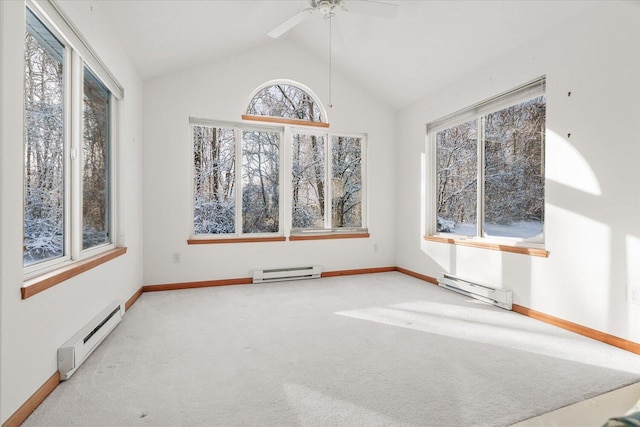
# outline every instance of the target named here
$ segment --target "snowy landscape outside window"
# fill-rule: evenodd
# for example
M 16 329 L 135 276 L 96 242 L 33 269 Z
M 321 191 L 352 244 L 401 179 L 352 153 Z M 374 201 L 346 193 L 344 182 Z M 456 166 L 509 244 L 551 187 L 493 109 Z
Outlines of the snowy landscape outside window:
M 247 234 L 280 233 L 280 153 L 281 129 L 263 129 L 220 124 L 192 119 L 193 159 L 194 164 L 193 185 L 193 234 L 197 236 L 213 235 L 230 237 Z
M 320 135 L 297 133 L 293 135 L 292 164 L 292 228 L 303 229 L 325 229 L 325 146 L 326 136 Z
M 234 129 L 208 126 L 193 126 L 194 160 L 194 234 L 228 234 L 235 233 L 235 136 Z
M 362 138 L 350 137 L 332 136 L 332 228 L 359 228 L 363 227 L 362 214 Z
M 292 151 L 292 229 L 296 231 L 331 230 L 359 230 L 364 228 L 363 207 L 362 199 L 363 191 L 363 177 L 362 173 L 364 136 L 342 136 L 311 132 L 296 128 L 293 132 Z
M 110 165 L 110 132 L 109 128 L 110 116 L 110 100 L 111 94 L 102 82 L 85 66 L 84 71 L 83 116 L 83 186 L 83 216 L 83 249 L 87 249 L 105 244 L 110 242 L 110 220 L 109 216 L 110 208 Z
M 297 234 L 342 232 L 343 237 L 366 235 L 366 217 L 364 195 L 365 134 L 331 134 L 317 128 L 330 126 L 322 121 L 325 114 L 321 104 L 308 92 L 293 84 L 268 82 L 252 96 L 245 120 L 256 120 L 256 116 L 296 120 L 292 122 L 285 120 L 279 126 L 222 122 L 206 119 L 190 118 L 193 148 L 193 222 L 190 243 L 218 243 L 225 239 L 247 241 L 284 238 L 285 233 Z M 286 176 L 282 175 L 281 161 L 285 158 L 292 163 L 285 164 Z M 285 145 L 281 145 L 284 136 L 288 139 Z M 288 220 L 283 224 L 282 216 Z
M 280 133 L 275 132 L 252 130 L 243 130 L 242 135 L 242 233 L 276 233 L 280 231 L 279 222 L 279 163 Z
M 122 96 L 122 89 L 103 66 L 97 65 L 99 72 L 95 73 L 93 51 L 80 40 L 68 37 L 79 37 L 74 30 L 64 25 L 51 26 L 41 11 L 27 7 L 25 11 L 26 25 L 24 44 L 24 212 L 23 265 L 26 280 L 114 248 L 113 182 L 112 133 L 115 103 L 112 87 Z M 100 76 L 109 75 L 109 87 Z M 91 57 L 86 63 L 83 53 Z M 71 109 L 72 104 L 81 108 Z
M 65 160 L 65 91 L 64 77 L 67 72 L 65 64 L 65 46 L 27 9 L 27 31 L 25 36 L 24 139 L 24 240 L 23 263 L 26 266 L 65 256 L 68 251 L 66 204 L 68 196 L 65 187 L 67 176 Z
M 246 114 L 256 116 L 264 116 L 284 118 L 314 122 L 325 122 L 320 109 L 314 98 L 309 94 L 300 88 L 294 85 L 281 83 L 268 86 L 258 91 L 249 104 Z
M 543 91 L 544 78 L 513 92 L 452 116 L 437 125 L 427 125 L 436 129 L 429 132 L 431 143 L 435 144 L 435 232 L 472 237 L 493 237 L 535 242 L 542 242 L 544 234 L 544 162 L 546 99 Z

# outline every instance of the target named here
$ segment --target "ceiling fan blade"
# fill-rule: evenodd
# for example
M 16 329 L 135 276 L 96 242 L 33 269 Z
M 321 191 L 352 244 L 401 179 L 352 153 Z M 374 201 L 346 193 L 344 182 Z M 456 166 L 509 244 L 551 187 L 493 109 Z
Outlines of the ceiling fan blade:
M 307 8 L 298 13 L 282 23 L 267 33 L 269 37 L 276 38 L 280 37 L 283 34 L 290 30 L 297 25 L 301 23 L 310 17 L 313 13 L 313 8 Z
M 345 6 L 347 11 L 355 13 L 386 18 L 393 18 L 397 15 L 399 8 L 397 4 L 385 3 L 376 1 L 362 0 L 347 0 Z

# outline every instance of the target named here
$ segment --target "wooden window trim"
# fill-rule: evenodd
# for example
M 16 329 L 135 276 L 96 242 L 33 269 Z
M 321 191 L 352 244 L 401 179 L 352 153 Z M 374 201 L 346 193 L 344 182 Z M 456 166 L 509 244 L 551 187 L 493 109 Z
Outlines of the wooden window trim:
M 279 242 L 286 241 L 286 237 L 282 236 L 276 236 L 272 237 L 258 237 L 236 238 L 230 238 L 208 239 L 187 239 L 187 245 L 213 244 L 230 243 L 247 243 L 270 242 Z
M 546 249 L 529 247 L 517 246 L 471 240 L 451 238 L 436 236 L 424 236 L 424 240 L 428 241 L 473 247 L 494 250 L 514 253 L 547 258 L 549 253 Z
M 321 234 L 315 234 L 295 235 L 291 235 L 289 238 L 290 241 L 321 240 L 338 239 L 364 238 L 369 238 L 371 234 L 367 233 L 325 233 Z
M 128 251 L 126 247 L 117 247 L 92 257 L 78 261 L 66 266 L 28 280 L 24 281 L 21 290 L 22 299 L 26 299 L 82 273 L 92 269 L 124 254 Z
M 255 121 L 265 122 L 299 126 L 307 126 L 324 128 L 328 128 L 330 127 L 329 123 L 321 122 L 313 122 L 304 120 L 292 119 L 278 117 L 264 116 L 246 115 L 242 115 L 242 120 Z

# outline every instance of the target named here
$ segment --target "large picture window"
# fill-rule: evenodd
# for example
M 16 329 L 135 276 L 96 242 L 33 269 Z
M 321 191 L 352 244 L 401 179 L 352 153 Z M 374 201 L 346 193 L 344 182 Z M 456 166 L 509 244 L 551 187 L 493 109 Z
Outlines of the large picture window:
M 434 159 L 433 199 L 434 203 L 433 232 L 470 237 L 507 239 L 539 243 L 544 241 L 544 162 L 546 101 L 544 93 L 545 82 L 542 78 L 502 95 L 428 125 L 427 129 Z
M 255 90 L 241 124 L 194 118 L 190 119 L 193 147 L 193 192 L 192 205 L 193 219 L 190 244 L 260 241 L 275 241 L 292 240 L 368 237 L 365 194 L 366 134 L 334 134 L 318 129 L 330 126 L 325 121 L 326 114 L 320 102 L 308 91 L 289 81 L 271 81 Z M 271 124 L 249 124 L 266 121 Z
M 282 136 L 282 129 L 268 129 L 222 124 L 194 119 L 191 122 L 193 146 L 193 235 L 197 237 L 213 236 L 222 237 L 231 237 L 255 234 L 277 234 L 281 233 L 280 222 L 280 143 Z
M 363 196 L 363 159 L 365 135 L 349 136 L 342 136 L 312 132 L 301 129 L 293 129 L 292 142 L 292 232 L 300 232 L 318 230 L 361 230 L 365 228 Z
M 108 85 L 99 75 L 109 75 L 89 47 L 78 41 L 77 34 L 49 3 L 28 2 L 35 8 L 26 7 L 26 29 L 24 47 L 24 225 L 23 262 L 27 279 L 67 264 L 114 248 L 113 161 L 114 96 L 110 87 L 115 87 L 121 97 L 122 89 L 110 80 Z M 57 26 L 48 25 L 50 16 L 56 16 Z M 65 28 L 73 41 L 69 43 Z M 72 109 L 70 105 L 79 105 L 79 109 Z

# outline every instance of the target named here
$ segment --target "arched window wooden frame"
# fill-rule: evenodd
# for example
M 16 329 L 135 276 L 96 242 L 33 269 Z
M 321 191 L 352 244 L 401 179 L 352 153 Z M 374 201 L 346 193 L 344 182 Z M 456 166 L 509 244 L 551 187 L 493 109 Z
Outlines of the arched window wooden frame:
M 327 118 L 326 111 L 319 99 L 310 89 L 299 83 L 288 80 L 274 80 L 266 83 L 257 88 L 252 94 L 249 101 L 246 114 L 242 115 L 243 120 L 318 127 L 325 128 L 330 127 Z M 256 106 L 263 98 L 273 97 L 274 101 L 288 102 L 290 108 L 285 108 L 284 111 L 272 111 L 279 108 L 276 106 L 269 106 L 261 112 L 256 111 Z M 303 110 L 310 107 L 313 111 L 308 115 L 307 112 Z M 296 99 L 292 100 L 292 95 L 295 95 Z M 282 95 L 282 100 L 277 98 Z

